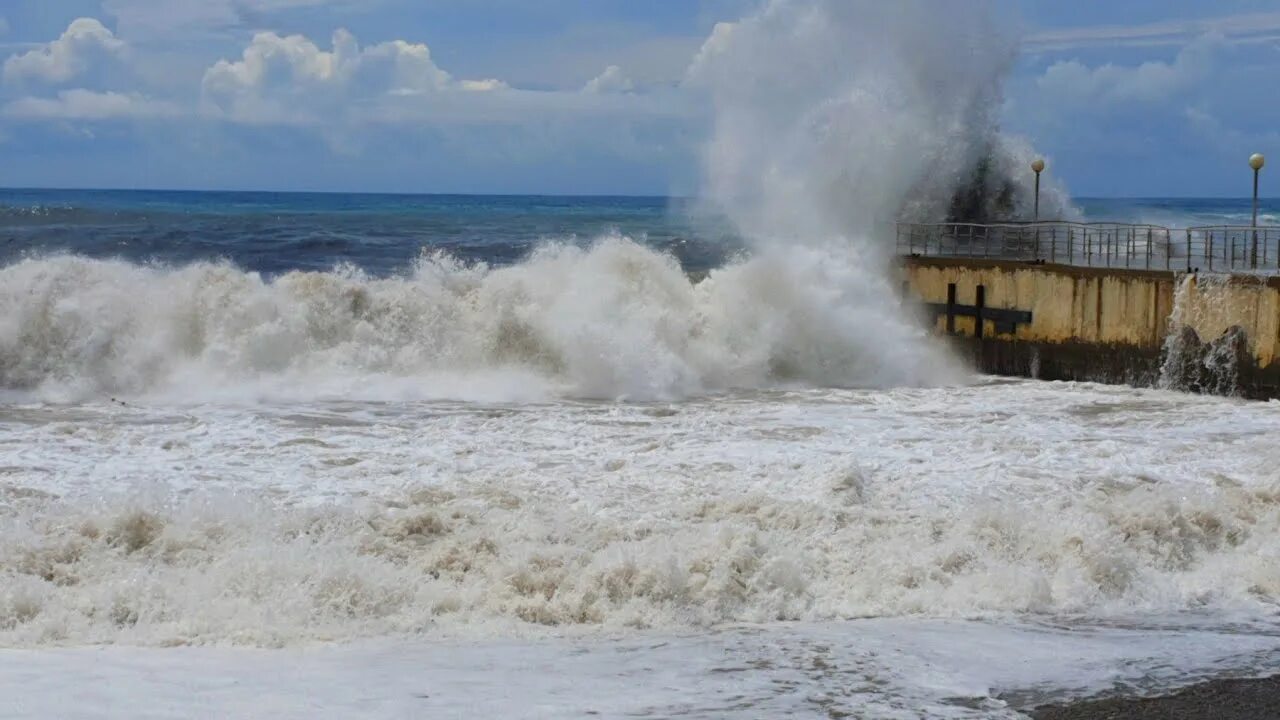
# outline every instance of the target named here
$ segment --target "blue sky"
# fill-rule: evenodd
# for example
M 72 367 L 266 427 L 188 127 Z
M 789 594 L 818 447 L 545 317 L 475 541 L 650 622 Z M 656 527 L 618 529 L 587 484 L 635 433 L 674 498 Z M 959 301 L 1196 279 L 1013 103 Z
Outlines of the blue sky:
M 685 80 L 690 64 L 719 23 L 734 22 L 760 5 L 754 0 L 72 0 L 8 0 L 0 6 L 0 143 L 0 185 L 10 186 L 532 193 L 687 194 L 698 190 L 698 155 L 708 129 L 707 104 Z M 1001 128 L 1026 138 L 1050 159 L 1050 169 L 1078 196 L 1244 196 L 1251 189 L 1246 159 L 1251 152 L 1268 152 L 1280 163 L 1280 3 L 1275 0 L 1011 1 L 999 7 L 1020 31 L 1021 51 L 1006 81 Z

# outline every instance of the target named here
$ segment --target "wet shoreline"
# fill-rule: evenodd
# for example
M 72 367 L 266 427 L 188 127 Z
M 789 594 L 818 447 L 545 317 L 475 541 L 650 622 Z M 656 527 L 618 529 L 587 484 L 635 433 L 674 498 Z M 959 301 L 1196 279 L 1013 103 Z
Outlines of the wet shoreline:
M 1035 720 L 1153 720 L 1171 718 L 1183 720 L 1256 720 L 1260 718 L 1280 717 L 1280 675 L 1265 678 L 1247 679 L 1222 679 L 1203 682 L 1166 695 L 1146 698 L 1129 698 L 1117 697 L 1079 701 L 1062 705 L 1043 706 L 1028 713 Z

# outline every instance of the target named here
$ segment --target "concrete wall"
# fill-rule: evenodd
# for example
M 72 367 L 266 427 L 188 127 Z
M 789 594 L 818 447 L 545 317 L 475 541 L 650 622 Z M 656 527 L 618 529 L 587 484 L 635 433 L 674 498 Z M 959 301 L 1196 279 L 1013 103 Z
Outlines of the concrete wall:
M 1265 278 L 1242 276 L 1227 278 L 1209 276 L 1194 279 L 1184 291 L 1184 299 L 1180 307 L 1180 322 L 1195 330 L 1202 339 L 1217 338 L 1235 326 L 1242 327 L 1249 339 L 1249 351 L 1259 368 L 1269 367 L 1280 358 L 1280 277 Z
M 1010 332 L 1001 332 L 997 324 L 987 320 L 978 340 L 973 318 L 956 316 L 953 323 L 958 344 L 971 350 L 979 367 L 987 372 L 1040 376 L 1049 379 L 1072 379 L 1153 384 L 1161 380 L 1162 364 L 1168 377 L 1167 345 L 1187 355 L 1178 359 L 1195 377 L 1171 380 L 1194 389 L 1223 389 L 1264 397 L 1280 395 L 1280 278 L 1204 276 L 1181 277 L 1169 272 L 1095 268 L 956 258 L 905 258 L 903 268 L 905 289 L 926 304 L 946 304 L 949 284 L 955 284 L 957 305 L 975 305 L 978 285 L 984 287 L 985 307 L 1031 311 L 1031 323 L 1020 323 Z M 1231 378 L 1199 378 L 1211 353 L 1219 366 L 1225 352 L 1239 356 Z M 940 314 L 935 320 L 938 332 L 946 332 L 946 317 Z M 1176 333 L 1175 342 L 1168 342 L 1170 332 Z

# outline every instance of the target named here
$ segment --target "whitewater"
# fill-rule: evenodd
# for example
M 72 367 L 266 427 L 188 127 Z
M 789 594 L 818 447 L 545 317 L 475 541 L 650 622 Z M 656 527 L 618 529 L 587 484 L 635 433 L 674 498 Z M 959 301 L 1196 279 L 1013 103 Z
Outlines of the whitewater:
M 892 269 L 892 221 L 945 216 L 961 193 L 984 199 L 981 213 L 1024 213 L 1027 188 L 1008 180 L 1033 155 L 1029 142 L 999 132 L 1000 81 L 1018 45 L 998 5 L 775 0 L 736 22 L 718 24 L 680 82 L 708 114 L 698 211 L 729 226 L 732 243 L 636 199 L 434 198 L 0 191 L 0 224 L 13 239 L 0 255 L 0 718 L 762 717 L 1016 718 L 1039 704 L 1104 692 L 1153 693 L 1208 678 L 1280 672 L 1280 415 L 1275 404 L 1147 389 L 976 377 L 933 335 Z M 1079 214 L 1063 189 L 1047 180 L 1041 210 L 1064 218 Z
M 695 284 L 671 257 L 619 236 L 600 238 L 585 249 L 563 244 L 545 245 L 515 267 L 468 266 L 439 253 L 420 259 L 409 272 L 390 278 L 371 278 L 353 266 L 331 272 L 292 272 L 270 280 L 222 263 L 168 268 L 77 257 L 40 257 L 0 268 L 0 379 L 4 389 L 51 399 L 76 399 L 103 395 L 217 397 L 257 391 L 275 396 L 314 397 L 354 391 L 368 399 L 377 383 L 389 384 L 388 397 L 500 398 L 513 391 L 524 399 L 558 396 L 651 399 L 792 381 L 820 384 L 887 386 L 945 380 L 949 362 L 900 311 L 862 312 L 894 295 L 888 276 L 869 277 L 859 259 L 834 247 L 770 251 L 717 269 Z M 905 345 L 918 346 L 919 353 L 902 353 Z
M 656 716 L 826 712 L 823 705 L 910 717 L 1016 716 L 1007 705 L 1123 686 L 1156 689 L 1210 674 L 1274 670 L 1280 515 L 1275 405 L 1165 392 L 1028 381 L 985 380 L 936 389 L 739 391 L 672 402 L 549 401 L 544 403 L 397 401 L 8 404 L 0 421 L 0 645 L 0 686 L 34 716 L 103 717 L 126 714 L 120 686 L 158 699 L 147 716 L 360 717 L 491 711 L 530 717 L 647 712 Z M 86 673 L 107 681 L 66 695 L 62 683 Z

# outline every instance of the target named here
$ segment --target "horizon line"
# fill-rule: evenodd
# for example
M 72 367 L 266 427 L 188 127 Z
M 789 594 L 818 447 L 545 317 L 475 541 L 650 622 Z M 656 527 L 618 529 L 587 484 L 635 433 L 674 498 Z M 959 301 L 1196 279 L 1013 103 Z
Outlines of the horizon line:
M 613 193 L 561 193 L 505 192 L 427 191 L 337 190 L 304 190 L 165 188 L 122 187 L 104 187 L 6 186 L 0 185 L 0 193 L 5 192 L 171 193 L 190 194 L 301 195 L 393 196 L 398 197 L 478 197 L 501 198 L 555 198 L 696 200 L 705 197 L 700 195 L 673 195 Z M 1252 200 L 1250 195 L 1095 195 L 1084 194 L 1071 197 L 1071 201 L 1106 200 Z M 1280 196 L 1258 196 L 1260 201 L 1280 201 Z

